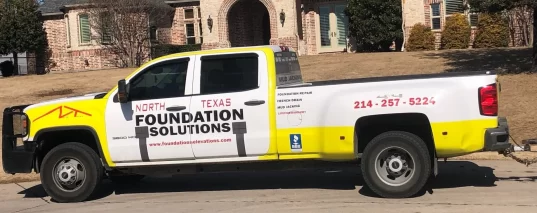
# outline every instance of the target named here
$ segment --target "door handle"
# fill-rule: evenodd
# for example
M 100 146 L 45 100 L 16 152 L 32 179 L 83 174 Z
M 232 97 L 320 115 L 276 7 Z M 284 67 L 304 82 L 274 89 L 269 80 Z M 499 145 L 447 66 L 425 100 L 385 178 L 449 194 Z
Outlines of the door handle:
M 252 100 L 244 102 L 245 105 L 250 106 L 260 105 L 265 103 L 265 101 L 263 100 Z
M 186 109 L 186 106 L 170 106 L 172 107 L 167 107 L 166 110 L 169 111 L 180 111 Z

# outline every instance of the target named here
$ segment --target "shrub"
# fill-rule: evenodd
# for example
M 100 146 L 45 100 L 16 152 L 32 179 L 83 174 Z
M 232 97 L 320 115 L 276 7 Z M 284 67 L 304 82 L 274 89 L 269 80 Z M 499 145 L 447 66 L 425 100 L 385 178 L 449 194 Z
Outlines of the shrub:
M 435 48 L 435 38 L 432 32 L 430 27 L 428 27 L 421 23 L 416 23 L 413 27 L 411 31 L 406 45 L 406 49 L 409 51 L 415 51 L 434 50 Z
M 1 63 L 0 64 L 0 71 L 3 77 L 9 77 L 13 75 L 14 71 L 14 66 L 12 61 L 5 61 Z
M 201 44 L 192 44 L 182 45 L 164 44 L 160 44 L 153 47 L 153 58 L 155 58 L 171 54 L 185 52 L 196 51 L 201 50 Z
M 507 20 L 502 17 L 499 13 L 490 14 L 484 13 L 479 15 L 479 17 L 476 36 L 474 42 L 474 47 L 477 48 L 505 47 L 507 47 L 509 43 L 509 28 Z
M 349 36 L 357 38 L 358 51 L 376 52 L 379 51 L 389 51 L 393 41 L 401 41 L 403 37 L 401 26 L 402 22 L 402 17 L 401 15 L 402 9 L 400 0 L 348 0 L 347 6 L 345 12 L 350 21 L 349 24 Z
M 466 16 L 462 14 L 455 14 L 447 18 L 446 17 L 446 22 L 442 34 L 441 42 L 442 46 L 442 49 L 463 49 L 468 48 L 470 41 L 471 32 L 471 28 Z

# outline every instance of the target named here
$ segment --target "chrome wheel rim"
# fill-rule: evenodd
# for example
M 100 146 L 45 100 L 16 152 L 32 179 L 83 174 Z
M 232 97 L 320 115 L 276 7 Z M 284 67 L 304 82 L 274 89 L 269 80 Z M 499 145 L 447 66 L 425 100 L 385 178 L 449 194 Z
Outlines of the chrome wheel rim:
M 382 182 L 388 185 L 393 186 L 400 186 L 405 184 L 413 178 L 415 171 L 415 162 L 409 152 L 401 147 L 392 146 L 382 150 L 375 158 L 375 172 Z
M 85 183 L 86 177 L 86 171 L 84 166 L 78 159 L 72 158 L 64 158 L 56 163 L 54 167 L 53 174 L 52 174 L 54 182 L 58 188 L 66 192 L 72 192 L 77 190 Z

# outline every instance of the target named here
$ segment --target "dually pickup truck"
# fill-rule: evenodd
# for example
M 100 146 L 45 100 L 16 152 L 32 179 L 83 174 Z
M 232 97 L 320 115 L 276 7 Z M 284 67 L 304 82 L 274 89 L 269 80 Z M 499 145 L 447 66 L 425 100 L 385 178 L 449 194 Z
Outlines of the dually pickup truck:
M 173 175 L 185 173 L 301 168 L 330 164 L 359 166 L 367 186 L 380 196 L 387 198 L 406 198 L 414 195 L 424 188 L 427 181 L 437 175 L 437 159 L 455 157 L 483 151 L 499 151 L 509 148 L 507 119 L 498 116 L 499 85 L 496 75 L 488 72 L 449 73 L 307 82 L 303 81 L 297 54 L 289 47 L 270 45 L 209 50 L 172 54 L 149 61 L 124 79 L 119 80 L 117 86 L 107 92 L 58 99 L 35 104 L 9 107 L 3 113 L 2 155 L 3 169 L 8 174 L 38 172 L 44 188 L 56 202 L 78 202 L 86 200 L 94 193 L 104 179 L 120 182 L 138 181 L 145 176 L 161 172 Z

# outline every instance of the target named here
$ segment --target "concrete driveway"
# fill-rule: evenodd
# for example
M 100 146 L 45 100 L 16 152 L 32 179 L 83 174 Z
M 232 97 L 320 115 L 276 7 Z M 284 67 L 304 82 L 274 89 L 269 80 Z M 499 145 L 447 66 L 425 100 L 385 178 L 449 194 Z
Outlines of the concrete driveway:
M 449 161 L 440 163 L 440 175 L 427 192 L 415 198 L 405 199 L 385 199 L 377 198 L 364 188 L 362 178 L 358 171 L 342 171 L 338 172 L 306 171 L 222 174 L 214 175 L 195 175 L 170 178 L 147 178 L 135 185 L 114 185 L 107 182 L 106 187 L 96 199 L 84 203 L 68 204 L 59 204 L 51 201 L 38 182 L 0 185 L 0 213 L 17 212 L 175 212 L 257 212 L 339 212 L 433 212 L 437 213 L 444 212 L 503 212 L 537 212 L 537 166 L 525 166 L 512 161 Z

